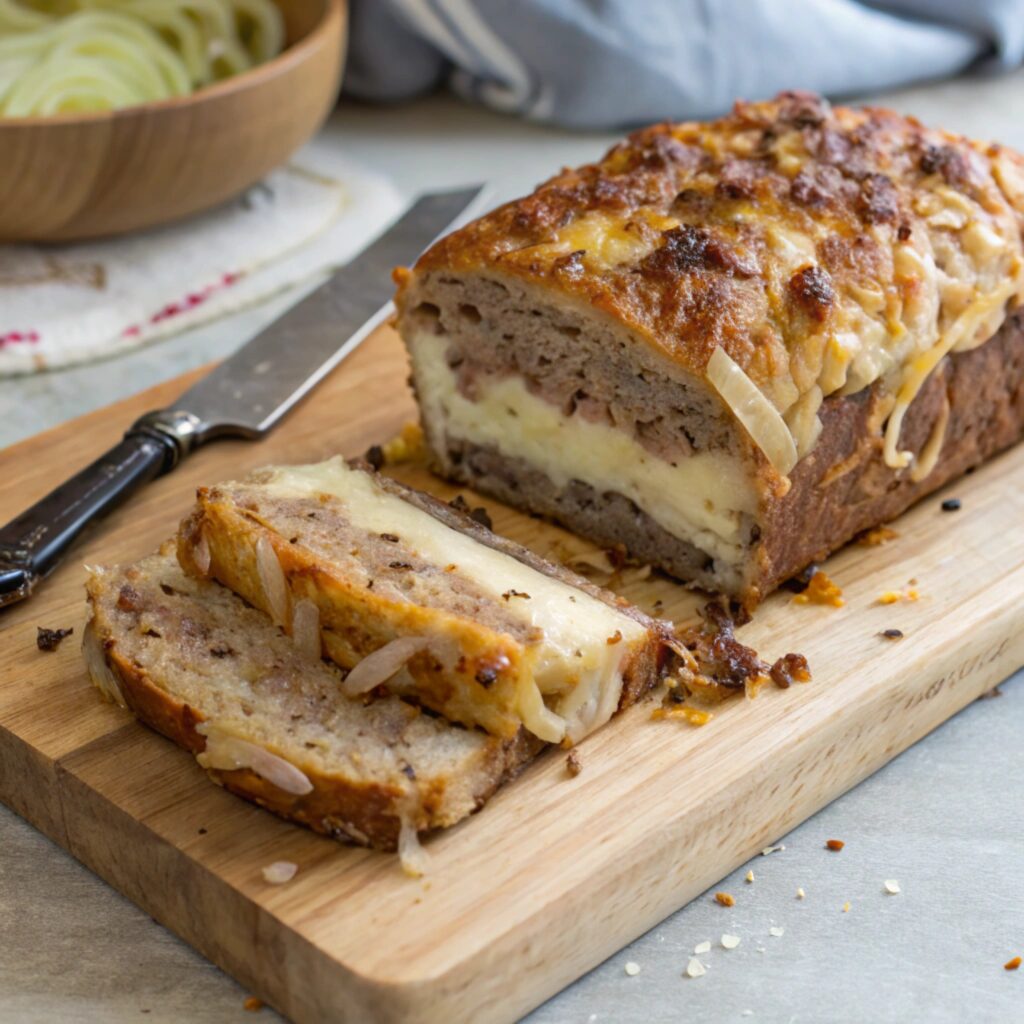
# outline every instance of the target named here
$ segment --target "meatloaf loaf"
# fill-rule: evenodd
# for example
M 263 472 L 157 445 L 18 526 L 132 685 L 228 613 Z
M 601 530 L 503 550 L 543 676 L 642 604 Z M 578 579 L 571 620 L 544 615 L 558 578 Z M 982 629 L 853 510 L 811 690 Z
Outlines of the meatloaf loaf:
M 738 103 L 730 115 L 712 123 L 662 124 L 637 132 L 595 164 L 564 171 L 534 191 L 437 242 L 410 271 L 396 271 L 398 326 L 408 348 L 428 446 L 437 471 L 606 544 L 621 542 L 636 556 L 688 581 L 754 605 L 784 579 L 1021 437 L 1024 426 L 1024 315 L 1016 308 L 1024 291 L 1024 160 L 1010 151 L 931 129 L 887 110 L 833 108 L 814 94 L 786 93 L 767 103 Z

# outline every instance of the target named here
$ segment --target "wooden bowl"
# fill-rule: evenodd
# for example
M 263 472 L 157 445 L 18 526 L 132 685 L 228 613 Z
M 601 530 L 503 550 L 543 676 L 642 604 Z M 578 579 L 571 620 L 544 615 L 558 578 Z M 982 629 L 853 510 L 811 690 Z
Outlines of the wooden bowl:
M 285 15 L 288 46 L 276 59 L 186 96 L 105 113 L 0 120 L 0 240 L 63 241 L 117 234 L 161 224 L 209 208 L 242 192 L 284 161 L 318 129 L 336 99 L 343 67 L 347 22 L 346 0 L 276 0 Z

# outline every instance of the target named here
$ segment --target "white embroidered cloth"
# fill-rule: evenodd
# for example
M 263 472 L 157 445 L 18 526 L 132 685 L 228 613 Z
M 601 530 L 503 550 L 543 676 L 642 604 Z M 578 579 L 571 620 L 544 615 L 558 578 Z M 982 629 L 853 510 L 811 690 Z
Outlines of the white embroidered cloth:
M 71 365 L 131 349 L 261 301 L 294 286 L 309 283 L 358 253 L 402 209 L 401 197 L 388 182 L 345 160 L 301 157 L 227 205 L 167 227 L 98 242 L 56 246 L 0 245 L 0 378 Z

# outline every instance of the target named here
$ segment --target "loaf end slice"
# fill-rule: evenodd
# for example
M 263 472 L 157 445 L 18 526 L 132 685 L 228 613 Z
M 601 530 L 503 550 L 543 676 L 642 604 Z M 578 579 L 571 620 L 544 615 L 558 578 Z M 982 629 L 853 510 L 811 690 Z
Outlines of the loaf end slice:
M 392 695 L 367 702 L 341 696 L 341 674 L 331 665 L 298 650 L 292 640 L 264 616 L 221 585 L 187 576 L 176 561 L 172 542 L 133 566 L 92 569 L 87 585 L 90 614 L 83 643 L 92 680 L 106 696 L 131 710 L 140 720 L 195 755 L 216 783 L 280 815 L 340 840 L 390 851 L 422 831 L 450 826 L 479 809 L 499 786 L 519 772 L 543 745 L 524 730 L 506 740 L 450 724 Z

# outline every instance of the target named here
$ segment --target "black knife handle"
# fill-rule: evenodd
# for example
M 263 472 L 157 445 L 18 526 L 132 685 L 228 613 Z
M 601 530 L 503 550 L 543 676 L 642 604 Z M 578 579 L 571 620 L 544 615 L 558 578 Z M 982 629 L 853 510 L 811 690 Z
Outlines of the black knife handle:
M 145 417 L 133 426 L 119 444 L 0 529 L 0 608 L 28 597 L 39 582 L 52 572 L 88 525 L 120 504 L 145 484 L 173 468 L 190 446 L 180 434 L 189 434 L 174 422 L 174 414 L 159 413 Z

